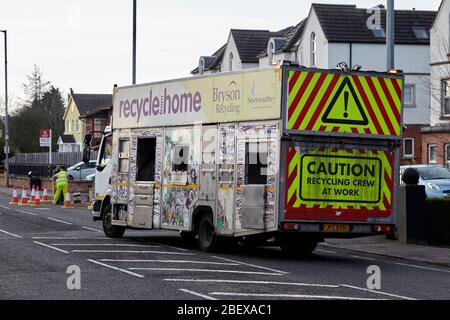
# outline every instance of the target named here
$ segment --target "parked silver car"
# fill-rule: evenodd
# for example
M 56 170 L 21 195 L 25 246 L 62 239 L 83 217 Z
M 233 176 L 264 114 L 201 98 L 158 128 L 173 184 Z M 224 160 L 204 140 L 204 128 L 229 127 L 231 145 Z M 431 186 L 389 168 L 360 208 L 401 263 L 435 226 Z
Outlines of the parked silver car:
M 435 165 L 409 165 L 405 166 L 400 166 L 400 175 L 408 168 L 413 168 L 418 170 L 419 174 L 419 185 L 424 185 L 425 187 L 427 198 L 450 198 L 450 171 L 443 167 Z
M 96 162 L 96 160 L 91 160 L 88 164 L 81 162 L 68 168 L 68 174 L 69 180 L 85 180 L 87 176 L 94 174 L 95 174 Z

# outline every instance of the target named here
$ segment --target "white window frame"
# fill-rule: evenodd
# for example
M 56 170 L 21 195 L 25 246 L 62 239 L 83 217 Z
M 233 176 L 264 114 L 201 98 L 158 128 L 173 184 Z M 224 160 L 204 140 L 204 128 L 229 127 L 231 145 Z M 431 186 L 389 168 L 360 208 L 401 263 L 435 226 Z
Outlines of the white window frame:
M 233 52 L 230 52 L 229 55 L 229 71 L 233 71 L 233 63 L 234 57 Z
M 413 138 L 404 138 L 403 141 L 403 155 L 405 159 L 413 159 L 415 155 L 415 139 Z M 406 141 L 411 141 L 412 145 L 412 153 L 410 154 L 406 154 Z
M 445 165 L 450 171 L 450 144 L 445 144 L 444 149 L 444 153 Z
M 437 162 L 437 145 L 435 144 L 429 144 L 428 147 L 428 164 L 436 164 Z M 434 151 L 435 159 L 436 160 L 432 160 L 431 157 L 431 149 L 434 148 L 435 152 Z
M 413 84 L 405 84 L 405 90 L 407 86 L 411 88 L 411 101 L 406 101 L 404 98 L 404 103 L 405 107 L 415 107 L 416 105 L 416 86 Z
M 311 52 L 310 56 L 311 62 L 310 60 L 311 67 L 316 67 L 317 65 L 317 37 L 315 32 L 313 32 L 311 33 L 310 46 L 310 52 Z
M 449 117 L 450 115 L 450 79 L 442 79 L 441 83 L 442 97 L 442 115 L 445 117 Z M 449 108 L 448 113 L 445 112 L 445 108 L 446 100 L 448 100 Z M 448 91 L 447 89 L 448 87 Z
M 274 59 L 275 49 L 275 45 L 273 41 L 270 41 L 268 50 L 269 66 L 275 65 L 274 64 Z

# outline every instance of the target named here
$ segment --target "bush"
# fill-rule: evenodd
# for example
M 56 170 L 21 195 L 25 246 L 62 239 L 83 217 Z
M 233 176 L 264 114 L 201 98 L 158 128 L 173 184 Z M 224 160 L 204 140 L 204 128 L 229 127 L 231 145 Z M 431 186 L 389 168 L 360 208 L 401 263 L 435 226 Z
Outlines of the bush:
M 450 246 L 450 199 L 429 199 L 426 204 L 427 208 L 428 222 L 428 240 L 429 244 L 434 245 Z

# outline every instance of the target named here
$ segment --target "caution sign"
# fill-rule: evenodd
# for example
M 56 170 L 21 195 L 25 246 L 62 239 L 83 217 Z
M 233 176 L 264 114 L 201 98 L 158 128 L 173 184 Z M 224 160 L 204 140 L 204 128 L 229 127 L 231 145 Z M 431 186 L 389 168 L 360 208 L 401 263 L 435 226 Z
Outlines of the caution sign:
M 369 123 L 368 118 L 356 93 L 351 83 L 348 78 L 345 78 L 322 117 L 322 122 L 330 124 L 346 124 L 362 126 L 367 126 Z
M 300 196 L 301 200 L 306 201 L 342 202 L 357 203 L 379 203 L 381 196 L 381 183 L 382 163 L 379 158 L 369 158 L 346 156 L 334 156 L 315 154 L 301 156 L 300 168 Z
M 288 95 L 287 128 L 291 130 L 358 134 L 384 136 L 401 136 L 401 122 L 403 87 L 403 78 L 399 77 L 341 74 L 326 72 L 290 71 L 288 77 Z
M 285 209 L 285 219 L 290 220 L 357 221 L 366 222 L 375 218 L 386 218 L 391 216 L 393 210 L 394 180 L 394 153 L 389 151 L 358 149 L 340 149 L 303 145 L 296 147 L 287 148 L 287 155 Z

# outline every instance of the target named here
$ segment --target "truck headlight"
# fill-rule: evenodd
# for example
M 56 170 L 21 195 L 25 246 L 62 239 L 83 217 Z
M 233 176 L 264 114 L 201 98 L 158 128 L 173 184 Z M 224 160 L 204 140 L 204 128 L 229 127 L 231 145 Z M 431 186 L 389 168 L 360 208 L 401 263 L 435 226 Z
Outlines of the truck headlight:
M 436 185 L 432 183 L 429 183 L 427 184 L 430 189 L 434 192 L 439 192 L 440 190 L 439 186 Z

